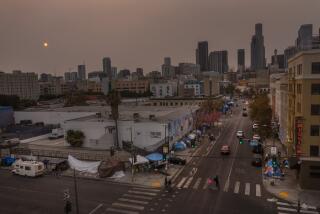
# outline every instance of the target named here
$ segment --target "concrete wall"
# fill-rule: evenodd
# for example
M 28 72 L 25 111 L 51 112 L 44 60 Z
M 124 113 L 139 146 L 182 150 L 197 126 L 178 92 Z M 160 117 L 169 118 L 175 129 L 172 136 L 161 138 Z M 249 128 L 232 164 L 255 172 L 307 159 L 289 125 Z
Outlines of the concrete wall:
M 62 125 L 64 121 L 68 120 L 87 116 L 96 114 L 94 113 L 96 112 L 49 112 L 51 111 L 45 112 L 37 112 L 19 111 L 15 111 L 14 114 L 15 122 L 19 124 L 21 120 L 32 120 L 33 123 L 38 122 L 43 122 L 46 124 L 58 124 Z
M 301 188 L 306 189 L 320 190 L 320 158 L 318 161 L 306 160 L 302 160 L 301 168 L 300 173 L 299 181 Z

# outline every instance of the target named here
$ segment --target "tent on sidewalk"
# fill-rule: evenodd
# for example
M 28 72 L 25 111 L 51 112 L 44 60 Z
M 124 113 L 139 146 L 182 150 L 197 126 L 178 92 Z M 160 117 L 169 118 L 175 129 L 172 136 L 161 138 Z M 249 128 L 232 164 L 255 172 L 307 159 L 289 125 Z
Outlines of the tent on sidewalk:
M 180 142 L 176 142 L 173 147 L 174 147 L 174 150 L 177 151 L 185 150 L 187 146 L 186 145 L 183 141 L 178 141 Z
M 137 160 L 134 164 L 132 158 L 129 158 L 130 163 L 132 164 L 133 162 L 133 165 L 137 165 L 149 163 L 149 160 L 146 158 L 142 156 L 138 155 L 137 154 L 136 159 Z
M 150 161 L 159 161 L 163 160 L 163 155 L 160 153 L 152 153 L 144 157 Z
M 74 169 L 80 172 L 85 172 L 94 174 L 98 172 L 98 168 L 101 163 L 101 161 L 94 162 L 84 161 L 79 160 L 70 155 L 68 155 L 68 162 L 71 169 Z

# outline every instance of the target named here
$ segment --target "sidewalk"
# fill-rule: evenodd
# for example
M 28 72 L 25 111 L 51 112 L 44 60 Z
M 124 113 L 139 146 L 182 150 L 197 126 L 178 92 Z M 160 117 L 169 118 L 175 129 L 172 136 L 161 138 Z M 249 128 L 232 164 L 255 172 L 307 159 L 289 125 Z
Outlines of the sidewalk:
M 263 179 L 263 184 L 266 190 L 275 196 L 275 197 L 283 199 L 296 204 L 299 198 L 302 205 L 304 203 L 312 206 L 320 207 L 320 191 L 306 190 L 300 188 L 296 175 L 296 170 L 284 168 L 284 179 L 276 179 L 265 177 Z M 282 158 L 286 156 L 286 152 L 284 146 L 278 140 L 274 140 L 274 144 L 277 148 L 277 151 L 281 151 L 281 156 Z M 273 145 L 273 140 L 266 140 L 265 145 L 265 154 L 270 153 L 270 147 L 267 147 Z M 272 180 L 275 180 L 274 185 L 270 185 Z

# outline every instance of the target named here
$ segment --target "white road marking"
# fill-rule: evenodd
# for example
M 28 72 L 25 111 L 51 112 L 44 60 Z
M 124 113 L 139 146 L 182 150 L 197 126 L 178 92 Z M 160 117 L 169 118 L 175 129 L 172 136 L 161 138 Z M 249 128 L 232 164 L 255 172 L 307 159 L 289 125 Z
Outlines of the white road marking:
M 245 195 L 250 195 L 250 183 L 246 183 L 245 186 Z
M 103 204 L 100 204 L 92 210 L 89 214 L 93 214 L 103 206 Z
M 190 177 L 187 181 L 183 187 L 184 188 L 188 188 L 191 183 L 193 179 L 193 177 Z
M 128 194 L 124 194 L 123 197 L 126 197 L 138 199 L 151 200 L 152 200 L 152 197 L 145 196 L 135 195 Z
M 152 196 L 156 196 L 158 194 L 154 193 L 146 192 L 137 191 L 129 190 L 128 192 L 130 193 L 144 195 Z
M 183 177 L 176 187 L 179 188 L 181 188 L 183 184 L 187 178 L 188 177 Z
M 238 180 L 235 184 L 234 193 L 238 194 L 239 193 L 240 183 Z
M 261 197 L 261 186 L 258 184 L 256 184 L 256 195 L 257 197 Z
M 196 181 L 196 182 L 193 187 L 193 189 L 198 189 L 199 186 L 202 179 L 203 178 L 198 178 Z
M 315 211 L 304 210 L 302 209 L 301 208 L 300 213 L 314 214 L 319 214 L 319 212 Z
M 277 207 L 277 209 L 283 211 L 296 212 L 297 210 L 296 209 L 281 207 Z
M 143 206 L 128 204 L 121 203 L 115 202 L 116 203 L 112 203 L 112 206 L 127 208 L 132 209 L 140 210 L 144 210 L 144 207 Z
M 141 201 L 135 200 L 124 198 L 119 198 L 118 200 L 123 202 L 127 202 L 140 204 L 144 204 L 145 205 L 149 203 L 150 202 L 145 201 Z
M 107 208 L 107 210 L 105 211 L 109 212 L 107 211 L 114 212 L 125 214 L 139 214 L 139 212 L 132 211 L 122 210 L 111 208 Z
M 291 204 L 283 202 L 276 202 L 277 205 L 286 206 L 293 206 Z

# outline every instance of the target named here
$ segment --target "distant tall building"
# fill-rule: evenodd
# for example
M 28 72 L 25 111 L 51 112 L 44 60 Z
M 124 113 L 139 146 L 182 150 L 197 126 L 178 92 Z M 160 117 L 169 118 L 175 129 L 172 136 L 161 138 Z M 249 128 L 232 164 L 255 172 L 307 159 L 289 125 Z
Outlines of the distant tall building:
M 105 57 L 105 59 L 104 57 L 102 61 L 103 63 L 103 72 L 107 74 L 107 77 L 111 80 L 113 78 L 112 73 L 111 67 L 112 69 L 111 63 L 111 59 L 109 57 Z
M 179 63 L 179 64 L 176 70 L 179 72 L 176 72 L 182 75 L 192 75 L 199 74 L 200 72 L 200 66 L 199 64 L 187 63 Z
M 295 46 L 291 46 L 287 48 L 284 51 L 284 67 L 287 68 L 288 68 L 288 60 L 292 57 L 297 53 L 297 48 Z
M 22 99 L 34 100 L 38 100 L 40 93 L 40 91 L 38 79 L 38 75 L 34 73 L 23 73 L 20 71 L 16 70 L 11 73 L 8 73 L 0 72 L 0 94 L 3 95 L 15 95 Z
M 113 78 L 117 78 L 117 67 L 111 67 L 111 71 L 112 75 Z
M 52 81 L 53 77 L 51 74 L 41 73 L 40 76 L 39 81 L 42 82 L 48 82 Z
M 131 73 L 130 70 L 126 69 L 123 69 L 119 71 L 118 76 L 119 79 L 128 79 L 129 78 Z
M 197 64 L 201 65 L 200 66 L 200 71 L 208 71 L 208 42 L 206 41 L 201 41 L 199 42 L 198 43 L 198 47 L 196 51 Z
M 238 71 L 244 71 L 245 69 L 245 49 L 238 49 L 237 52 L 237 57 L 238 67 Z
M 220 73 L 224 73 L 228 72 L 229 67 L 228 64 L 228 52 L 225 50 L 221 51 L 215 51 L 210 53 L 209 58 L 209 70 L 211 71 L 215 71 Z
M 255 35 L 252 36 L 251 43 L 251 69 L 262 69 L 266 67 L 265 50 L 264 41 L 264 37 L 262 31 L 262 25 L 263 24 L 259 23 L 255 25 Z
M 166 78 L 173 78 L 175 75 L 175 67 L 171 65 L 171 58 L 169 57 L 165 57 L 164 59 L 164 63 L 161 67 L 162 69 L 162 76 Z
M 140 78 L 144 76 L 143 69 L 144 68 L 137 68 L 136 71 L 138 77 Z
M 78 80 L 78 72 L 65 72 L 64 77 L 65 77 L 65 81 L 68 82 L 73 82 Z
M 78 65 L 78 79 L 81 80 L 86 80 L 86 68 L 85 64 L 81 64 L 83 65 Z
M 301 25 L 298 31 L 298 37 L 296 40 L 296 46 L 298 50 L 305 50 L 312 49 L 312 44 L 313 36 L 312 38 L 313 30 L 313 25 L 311 24 L 303 24 L 305 25 Z
M 277 50 L 275 50 L 274 53 L 275 54 L 271 56 L 271 65 L 276 66 L 274 65 L 278 66 L 279 69 L 284 69 L 285 67 L 285 62 L 284 58 L 285 60 L 284 54 L 277 54 Z

